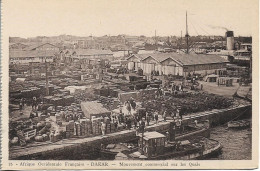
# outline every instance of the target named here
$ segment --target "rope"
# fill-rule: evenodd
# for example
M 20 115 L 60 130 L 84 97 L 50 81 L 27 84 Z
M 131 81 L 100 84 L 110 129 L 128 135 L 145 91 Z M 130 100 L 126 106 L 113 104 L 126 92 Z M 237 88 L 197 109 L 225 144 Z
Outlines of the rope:
M 197 35 L 199 35 L 196 28 L 195 27 L 191 21 L 190 22 L 195 31 Z

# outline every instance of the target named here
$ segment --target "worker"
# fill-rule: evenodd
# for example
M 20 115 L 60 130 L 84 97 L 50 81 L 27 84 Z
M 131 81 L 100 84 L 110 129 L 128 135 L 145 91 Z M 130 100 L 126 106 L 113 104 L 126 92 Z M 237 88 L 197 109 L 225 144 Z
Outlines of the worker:
M 152 108 L 150 115 L 150 116 L 153 122 L 155 118 L 154 117 L 154 113 L 153 115 L 154 112 Z
M 145 119 L 143 117 L 140 121 L 140 125 L 139 130 L 140 132 L 144 132 L 145 124 Z
M 21 99 L 19 104 L 19 108 L 20 112 L 22 111 L 23 107 L 23 102 L 22 101 L 24 100 Z
M 101 126 L 102 136 L 106 135 L 105 134 L 106 127 L 106 123 L 102 122 L 101 121 Z
M 131 106 L 129 101 L 127 101 L 126 104 L 126 109 L 128 110 L 128 114 L 131 115 Z
M 180 113 L 179 106 L 176 111 L 176 117 L 177 117 L 181 116 L 178 114 Z
M 198 125 L 198 121 L 196 120 L 194 121 L 196 128 Z
M 135 111 L 136 107 L 136 103 L 134 99 L 131 104 L 132 107 Z
M 131 96 L 129 101 L 132 106 L 133 100 L 134 102 L 133 96 L 132 98 Z
M 118 118 L 119 123 L 120 125 L 123 121 L 123 117 L 122 108 L 120 108 L 120 112 Z
M 180 86 L 180 91 L 183 91 L 183 83 L 181 83 Z
M 166 109 L 163 114 L 164 121 L 166 122 Z
M 166 142 L 170 141 L 170 136 L 168 130 L 166 133 Z
M 149 127 L 150 120 L 150 116 L 149 112 L 146 118 L 147 122 L 147 124 Z
M 118 126 L 118 122 L 117 120 L 114 124 L 115 125 L 115 129 L 117 132 Z
M 134 120 L 134 124 L 136 130 L 137 127 L 137 119 L 135 115 Z
M 37 101 L 36 97 L 33 97 L 32 105 L 32 109 L 35 109 L 36 111 L 37 107 Z
M 200 85 L 202 91 L 203 88 L 203 84 L 202 83 Z
M 32 119 L 35 117 L 32 111 L 31 110 L 29 118 Z
M 126 118 L 126 124 L 128 129 L 130 130 L 131 128 L 131 122 L 130 118 Z
M 25 98 L 22 98 L 22 105 L 23 109 L 25 105 L 26 100 L 25 102 Z
M 154 116 L 156 124 L 158 123 L 158 112 L 155 112 Z

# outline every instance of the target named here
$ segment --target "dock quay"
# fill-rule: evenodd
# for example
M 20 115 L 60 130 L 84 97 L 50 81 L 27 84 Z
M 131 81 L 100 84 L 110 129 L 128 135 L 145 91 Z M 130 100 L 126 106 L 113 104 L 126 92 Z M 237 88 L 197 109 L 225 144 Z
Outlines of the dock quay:
M 77 159 L 82 159 L 82 157 L 76 158 L 77 154 L 85 154 L 85 159 L 91 159 L 92 152 L 100 148 L 100 144 L 104 143 L 108 144 L 111 143 L 126 142 L 132 140 L 136 134 L 136 130 L 126 130 L 109 134 L 102 136 L 101 135 L 93 137 L 64 139 L 55 143 L 49 142 L 31 144 L 30 146 L 22 147 L 10 147 L 9 159 L 15 160 L 24 159 L 49 159 L 58 156 L 54 159 L 59 159 L 59 156 L 63 156 L 67 155 L 66 158 Z M 251 111 L 253 106 L 249 105 L 238 105 L 240 106 L 225 109 L 215 110 L 205 112 L 195 113 L 188 115 L 183 116 L 183 124 L 196 121 L 194 120 L 209 120 L 211 125 L 216 126 L 214 125 L 223 124 L 232 119 L 240 116 L 247 111 Z M 163 132 L 169 130 L 170 120 L 165 121 L 167 122 L 160 122 L 157 124 L 146 127 L 145 131 L 154 131 Z

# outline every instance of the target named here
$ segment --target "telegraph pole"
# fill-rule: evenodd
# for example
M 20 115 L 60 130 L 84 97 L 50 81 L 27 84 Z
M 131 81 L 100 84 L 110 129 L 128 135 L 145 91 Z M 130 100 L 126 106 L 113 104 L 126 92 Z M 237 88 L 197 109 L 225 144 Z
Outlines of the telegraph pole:
M 187 16 L 187 10 L 186 12 L 186 33 L 185 37 L 186 37 L 187 51 L 186 53 L 188 54 L 189 52 L 189 38 L 188 29 Z
M 49 94 L 48 80 L 48 68 L 46 58 L 47 58 L 46 55 L 46 50 L 45 52 L 45 64 L 46 78 L 46 96 L 50 95 Z

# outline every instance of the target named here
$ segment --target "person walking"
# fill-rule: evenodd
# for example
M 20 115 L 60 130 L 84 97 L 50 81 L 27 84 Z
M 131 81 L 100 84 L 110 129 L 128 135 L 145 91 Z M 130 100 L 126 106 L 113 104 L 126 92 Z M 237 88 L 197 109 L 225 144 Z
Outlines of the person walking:
M 202 91 L 203 88 L 203 84 L 202 83 L 200 85 Z

